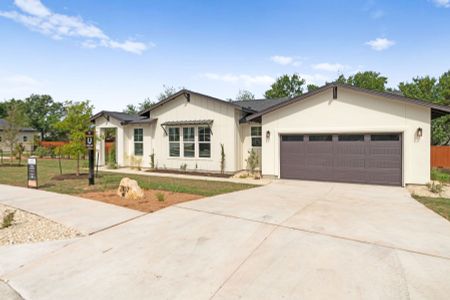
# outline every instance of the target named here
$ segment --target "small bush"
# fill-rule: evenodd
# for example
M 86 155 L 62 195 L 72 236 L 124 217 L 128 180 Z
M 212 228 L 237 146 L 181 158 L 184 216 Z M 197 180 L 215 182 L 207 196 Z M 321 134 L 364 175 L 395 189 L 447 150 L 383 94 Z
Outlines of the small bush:
M 259 157 L 255 150 L 253 149 L 252 149 L 247 153 L 249 154 L 247 159 L 246 160 L 249 171 L 253 174 L 254 174 L 256 169 L 259 165 Z
M 38 156 L 40 158 L 52 156 L 52 149 L 48 148 L 47 148 L 40 146 L 41 147 L 37 147 L 34 152 L 34 155 Z
M 163 193 L 159 192 L 157 192 L 156 195 L 157 200 L 161 202 L 165 201 L 165 195 Z
M 150 156 L 150 166 L 153 171 L 155 168 L 155 154 L 153 151 L 152 154 Z
M 443 188 L 443 184 L 438 182 L 437 183 L 433 181 L 433 182 L 427 184 L 427 186 L 430 192 L 437 194 L 440 194 L 442 192 Z
M 1 229 L 11 227 L 14 221 L 15 212 L 17 211 L 12 211 L 6 210 L 3 216 L 2 223 L 0 227 Z
M 180 165 L 180 169 L 185 172 L 186 172 L 187 168 L 187 164 L 185 163 Z

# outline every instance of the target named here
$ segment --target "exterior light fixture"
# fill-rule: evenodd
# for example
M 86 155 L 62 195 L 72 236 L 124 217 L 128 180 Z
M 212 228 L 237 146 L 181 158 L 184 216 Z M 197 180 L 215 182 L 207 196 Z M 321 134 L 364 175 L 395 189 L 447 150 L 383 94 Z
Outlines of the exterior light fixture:
M 417 127 L 416 136 L 420 138 L 421 136 L 422 138 L 423 131 L 421 127 L 419 127 L 418 129 Z
M 270 137 L 270 132 L 268 129 L 266 132 L 266 138 L 269 139 Z

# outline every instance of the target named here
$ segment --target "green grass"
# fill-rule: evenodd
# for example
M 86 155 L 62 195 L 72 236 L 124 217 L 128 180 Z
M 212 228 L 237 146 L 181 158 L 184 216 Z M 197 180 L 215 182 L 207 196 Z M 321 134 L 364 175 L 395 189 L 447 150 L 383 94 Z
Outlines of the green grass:
M 436 198 L 426 197 L 414 196 L 415 199 L 423 204 L 427 207 L 445 218 L 450 221 L 450 199 L 448 198 Z
M 450 183 L 450 170 L 447 170 L 434 168 L 431 171 L 431 179 L 437 181 L 448 183 Z
M 155 189 L 176 192 L 195 194 L 205 196 L 211 196 L 255 187 L 252 185 L 233 183 L 173 178 L 167 177 L 159 177 L 99 172 L 99 178 L 96 178 L 96 185 L 89 188 L 87 179 L 53 180 L 54 176 L 59 175 L 59 169 L 57 160 L 44 159 L 38 160 L 38 181 L 40 189 L 50 191 L 66 194 L 79 194 L 89 191 L 102 191 L 116 189 L 123 177 L 128 177 L 137 180 L 140 186 L 145 189 Z M 25 165 L 21 166 L 11 166 L 5 165 L 0 165 L 0 184 L 5 184 L 25 187 L 27 184 L 27 169 Z M 63 160 L 62 163 L 63 174 L 71 173 L 75 173 L 76 160 Z M 85 161 L 80 165 L 86 165 Z M 82 172 L 88 172 L 85 168 Z

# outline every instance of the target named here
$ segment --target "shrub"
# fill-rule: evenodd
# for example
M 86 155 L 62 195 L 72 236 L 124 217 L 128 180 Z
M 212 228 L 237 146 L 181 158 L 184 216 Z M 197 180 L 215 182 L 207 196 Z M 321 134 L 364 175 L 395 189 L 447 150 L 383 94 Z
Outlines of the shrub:
M 431 179 L 435 181 L 446 182 L 450 182 L 450 174 L 441 169 L 433 168 L 431 171 Z
M 251 149 L 248 153 L 249 155 L 247 159 L 246 158 L 247 165 L 251 173 L 254 174 L 255 171 L 259 164 L 259 157 L 255 150 L 253 149 Z
M 221 148 L 221 160 L 220 164 L 221 174 L 224 174 L 225 170 L 225 157 L 224 144 L 220 144 Z
M 187 168 L 187 164 L 185 163 L 180 165 L 180 169 L 185 172 L 186 172 Z
M 440 194 L 442 192 L 443 188 L 443 184 L 438 182 L 437 183 L 433 181 L 432 182 L 427 184 L 427 186 L 430 192 L 437 194 Z
M 152 170 L 155 169 L 155 155 L 154 150 L 150 156 L 150 166 Z
M 142 158 L 135 156 L 131 156 L 130 159 L 131 168 L 134 169 L 141 171 L 139 170 L 141 170 Z
M 40 146 L 36 148 L 34 152 L 34 155 L 38 156 L 40 158 L 51 156 L 52 156 L 52 150 L 49 148 L 44 147 Z
M 159 192 L 157 192 L 156 195 L 157 200 L 161 202 L 165 201 L 165 195 L 163 193 Z
M 3 216 L 2 223 L 0 227 L 1 229 L 9 227 L 13 224 L 14 220 L 15 212 L 17 211 L 11 211 L 7 210 Z

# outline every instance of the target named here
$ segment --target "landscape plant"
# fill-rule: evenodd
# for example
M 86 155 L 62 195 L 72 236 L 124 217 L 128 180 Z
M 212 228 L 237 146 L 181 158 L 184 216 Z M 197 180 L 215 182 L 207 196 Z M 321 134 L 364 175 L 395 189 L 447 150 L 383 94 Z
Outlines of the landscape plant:
M 187 170 L 187 165 L 188 164 L 184 163 L 180 165 L 180 170 L 182 170 L 184 172 L 188 171 Z
M 3 129 L 3 135 L 5 140 L 5 144 L 6 144 L 10 151 L 10 164 L 14 163 L 13 162 L 14 154 L 18 140 L 18 136 L 21 130 L 26 124 L 26 117 L 23 110 L 23 106 L 15 102 L 13 102 L 8 108 L 7 112 L 7 116 L 5 117 L 6 125 Z
M 161 202 L 165 201 L 165 195 L 161 192 L 157 192 L 156 195 L 157 200 Z
M 14 222 L 14 218 L 16 211 L 14 211 L 6 210 L 4 214 L 2 219 L 2 223 L 0 227 L 0 229 L 7 228 L 11 226 L 12 226 L 13 222 Z
M 17 161 L 18 159 L 18 163 L 19 167 L 21 165 L 22 157 L 24 153 L 25 149 L 25 147 L 22 143 L 18 143 L 15 148 L 15 154 Z
M 151 156 L 150 154 L 150 166 L 153 171 L 155 168 L 155 154 L 153 149 Z
M 220 144 L 221 148 L 221 159 L 220 166 L 221 174 L 224 174 L 225 170 L 225 157 L 224 144 Z
M 248 157 L 246 160 L 249 171 L 253 174 L 255 173 L 255 171 L 259 164 L 259 157 L 255 150 L 253 149 L 252 149 L 248 151 Z

